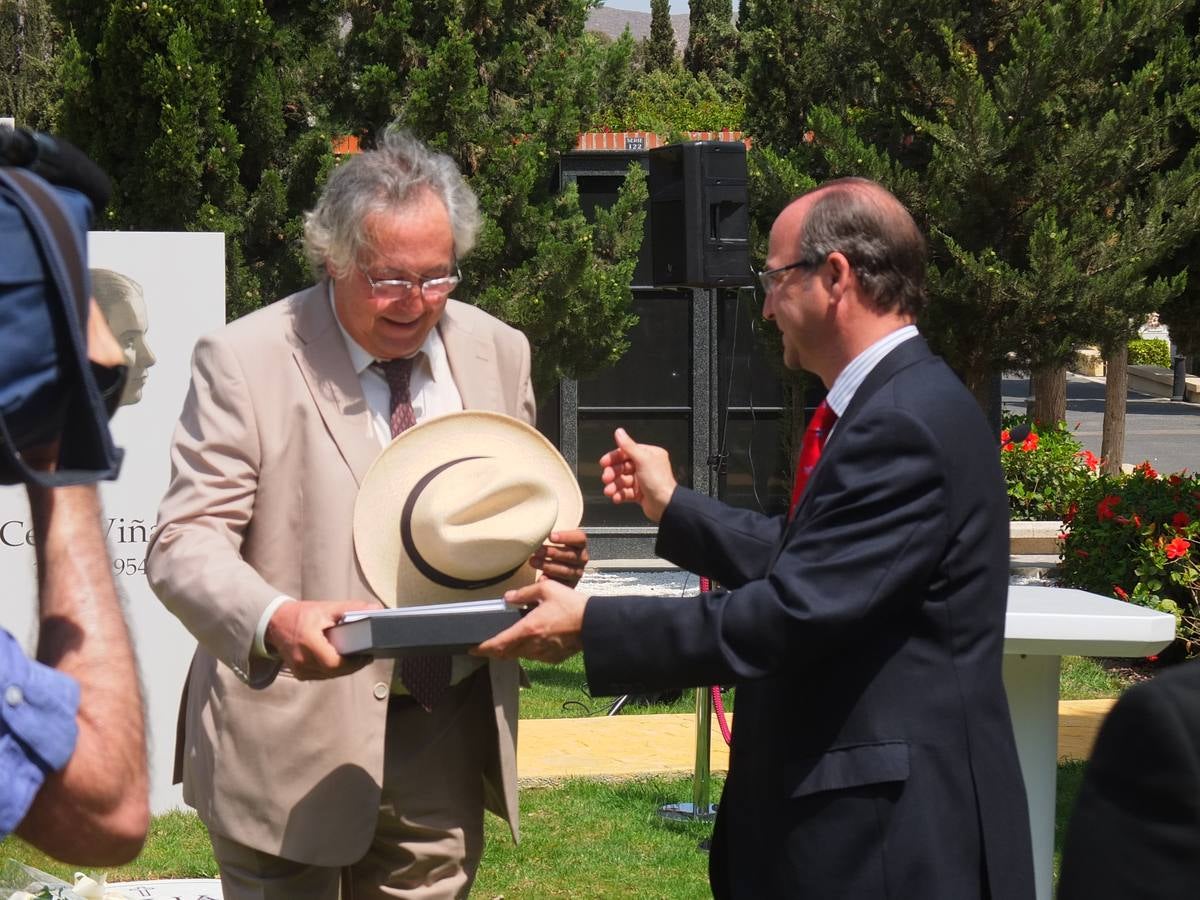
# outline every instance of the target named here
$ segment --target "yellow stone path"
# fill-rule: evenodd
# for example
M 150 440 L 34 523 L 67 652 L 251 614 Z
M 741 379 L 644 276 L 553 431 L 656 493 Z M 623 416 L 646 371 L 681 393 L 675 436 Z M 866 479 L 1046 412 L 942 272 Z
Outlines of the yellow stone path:
M 1097 700 L 1059 701 L 1058 744 L 1058 756 L 1061 761 L 1067 759 L 1085 760 L 1089 758 L 1099 728 L 1103 720 L 1115 702 L 1111 699 Z
M 518 769 L 522 786 L 550 785 L 572 778 L 616 780 L 650 776 L 681 776 L 693 773 L 696 753 L 695 716 L 689 713 L 558 719 L 529 719 L 519 722 Z M 1114 701 L 1110 700 L 1060 701 L 1058 749 L 1059 759 L 1087 759 L 1101 722 Z M 721 774 L 728 769 L 728 750 L 722 738 L 714 715 L 711 728 L 710 770 Z

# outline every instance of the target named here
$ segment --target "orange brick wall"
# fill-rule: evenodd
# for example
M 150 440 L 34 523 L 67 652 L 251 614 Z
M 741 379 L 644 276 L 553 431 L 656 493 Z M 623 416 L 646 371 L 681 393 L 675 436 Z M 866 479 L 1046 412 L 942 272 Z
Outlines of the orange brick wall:
M 666 143 L 658 134 L 644 131 L 628 131 L 624 132 L 599 131 L 580 134 L 575 150 L 639 150 L 656 148 Z M 725 129 L 720 131 L 688 132 L 689 136 L 692 140 L 743 141 L 749 148 L 749 140 L 743 137 L 743 132 Z
M 666 142 L 658 134 L 644 131 L 627 131 L 623 132 L 599 131 L 579 134 L 575 150 L 646 150 L 661 146 Z M 691 140 L 734 141 L 742 141 L 749 148 L 751 140 L 743 137 L 743 132 L 727 129 L 717 131 L 687 132 Z M 333 138 L 333 152 L 338 155 L 354 154 L 360 152 L 358 136 L 348 135 Z

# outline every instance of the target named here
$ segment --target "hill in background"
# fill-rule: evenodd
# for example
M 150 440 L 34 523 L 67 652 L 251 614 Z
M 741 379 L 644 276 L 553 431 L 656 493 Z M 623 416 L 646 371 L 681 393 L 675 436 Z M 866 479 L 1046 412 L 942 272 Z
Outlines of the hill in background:
M 643 40 L 649 36 L 651 24 L 651 13 L 600 6 L 592 10 L 588 19 L 587 30 L 604 34 L 615 40 L 620 37 L 627 25 L 636 41 Z M 670 16 L 675 35 L 677 53 L 681 55 L 687 43 L 690 29 L 690 21 L 688 12 Z

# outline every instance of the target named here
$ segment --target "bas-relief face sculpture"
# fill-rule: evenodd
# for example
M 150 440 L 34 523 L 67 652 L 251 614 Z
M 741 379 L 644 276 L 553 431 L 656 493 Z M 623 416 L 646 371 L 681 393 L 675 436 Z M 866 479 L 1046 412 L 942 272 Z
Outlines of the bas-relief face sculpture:
M 128 371 L 128 378 L 120 400 L 121 406 L 135 404 L 140 400 L 147 377 L 147 370 L 157 362 L 156 357 L 146 342 L 148 323 L 142 288 L 137 282 L 118 272 L 104 269 L 91 269 L 94 296 L 112 332 L 123 350 Z

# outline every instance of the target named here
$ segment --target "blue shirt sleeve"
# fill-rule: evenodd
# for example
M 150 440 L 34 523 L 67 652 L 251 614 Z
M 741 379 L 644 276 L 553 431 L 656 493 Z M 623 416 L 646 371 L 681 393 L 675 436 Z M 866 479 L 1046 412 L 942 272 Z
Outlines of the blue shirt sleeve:
M 79 685 L 70 677 L 28 658 L 9 632 L 0 628 L 0 838 L 11 833 L 25 816 L 47 774 L 62 770 L 74 749 L 78 733 L 76 718 L 79 702 Z

